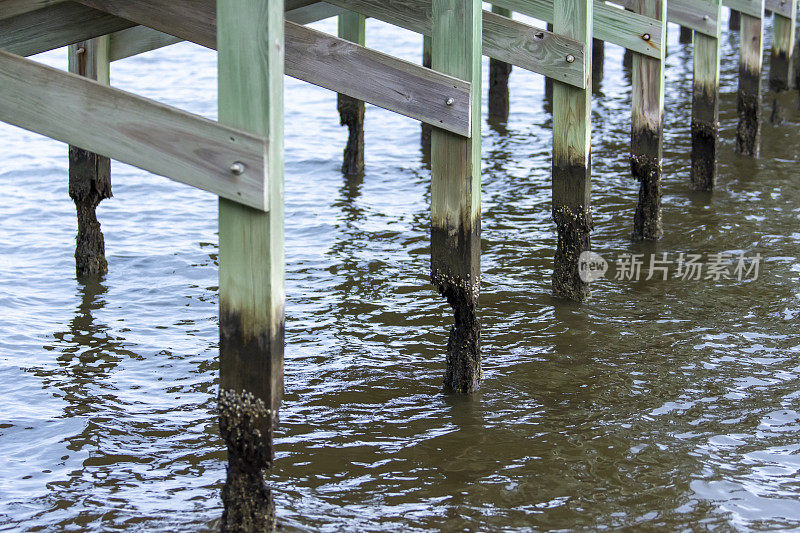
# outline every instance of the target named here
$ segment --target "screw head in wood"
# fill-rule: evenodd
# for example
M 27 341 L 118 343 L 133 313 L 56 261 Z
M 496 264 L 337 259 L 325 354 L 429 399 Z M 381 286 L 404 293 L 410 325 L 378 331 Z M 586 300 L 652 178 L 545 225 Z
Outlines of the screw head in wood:
M 569 63 L 573 63 L 575 60 L 576 59 L 574 55 L 570 54 L 569 53 L 566 57 L 566 61 Z
M 455 101 L 454 98 L 450 97 L 446 99 L 445 103 L 447 106 L 451 106 L 453 105 Z
M 238 176 L 244 174 L 246 167 L 242 162 L 237 161 L 233 163 L 230 167 L 230 172 L 235 175 Z
M 538 40 L 543 40 L 545 36 L 544 32 L 538 32 L 534 34 L 534 38 Z
M 646 41 L 650 41 L 651 39 L 651 35 L 648 33 L 646 33 L 642 35 L 642 39 Z
M 86 51 L 84 47 L 79 47 L 76 51 L 77 54 L 82 54 L 86 52 Z

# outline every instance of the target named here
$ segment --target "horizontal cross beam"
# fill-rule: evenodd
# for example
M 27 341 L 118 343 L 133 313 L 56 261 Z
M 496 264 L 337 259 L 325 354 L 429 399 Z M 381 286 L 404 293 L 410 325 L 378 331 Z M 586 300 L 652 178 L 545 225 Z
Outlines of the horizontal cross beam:
M 593 26 L 594 38 L 624 47 L 631 50 L 660 60 L 663 43 L 662 26 L 659 21 L 628 11 L 608 5 L 603 1 L 596 0 L 593 7 L 594 13 L 594 21 Z M 554 16 L 554 5 L 553 0 L 492 0 L 492 4 L 504 8 L 547 22 L 552 23 Z
M 710 2 L 699 2 L 696 0 L 668 0 L 668 21 L 672 22 L 699 32 L 703 34 L 714 38 L 718 38 L 721 21 L 717 10 Z M 611 3 L 624 6 L 627 0 L 607 0 Z
M 287 21 L 285 29 L 285 74 L 299 79 L 373 104 L 463 136 L 471 136 L 471 109 L 469 105 L 470 85 L 460 80 L 314 30 Z M 110 13 L 70 2 L 46 8 L 22 16 L 39 20 L 61 38 L 60 46 L 106 34 L 108 26 L 97 28 L 91 23 L 92 17 L 105 22 L 110 16 L 122 30 L 139 23 L 208 48 L 216 48 L 216 9 L 193 9 L 188 17 L 184 0 L 126 0 L 122 2 L 93 2 L 114 11 Z M 0 21 L 0 48 L 22 55 L 40 52 L 54 46 L 53 38 L 46 39 L 46 48 L 32 49 L 31 42 L 38 42 L 42 33 L 34 23 L 26 25 L 24 30 L 18 29 L 10 43 L 6 41 L 2 26 L 12 20 Z M 58 26 L 59 19 L 45 15 L 68 6 L 73 16 L 67 21 L 84 20 L 80 26 Z M 192 0 L 193 5 L 215 8 L 214 2 L 199 2 Z
M 219 196 L 265 211 L 268 205 L 266 168 L 267 140 L 183 111 L 5 52 L 0 50 L 0 121 L 5 122 L 213 193 Z M 85 112 L 92 109 L 92 120 L 87 122 Z
M 763 0 L 723 0 L 722 5 L 746 15 L 747 15 L 761 19 L 763 16 L 763 11 L 762 7 Z M 780 0 L 777 0 L 779 4 Z

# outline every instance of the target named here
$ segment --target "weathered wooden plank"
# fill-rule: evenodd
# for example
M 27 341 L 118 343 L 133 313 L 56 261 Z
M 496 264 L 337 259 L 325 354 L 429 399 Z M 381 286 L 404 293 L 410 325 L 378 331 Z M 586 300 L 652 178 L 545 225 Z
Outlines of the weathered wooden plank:
M 132 28 L 111 34 L 111 45 L 110 56 L 112 62 L 181 42 L 184 40 L 145 26 L 137 26 Z M 299 24 L 307 24 L 339 15 L 347 10 L 323 2 L 320 2 L 286 12 L 286 20 Z
M 96 208 L 102 200 L 112 196 L 110 158 L 88 151 L 76 146 L 70 146 L 68 150 L 69 162 L 69 194 L 76 207 L 77 219 L 77 228 L 75 255 L 76 276 L 80 279 L 93 278 L 97 279 L 107 273 L 108 266 L 105 254 L 104 237 L 96 213 Z M 68 67 L 70 72 L 108 85 L 110 76 L 108 52 L 109 48 L 108 36 L 94 39 L 70 45 L 68 51 Z M 94 109 L 83 109 L 90 122 L 94 116 Z
M 558 234 L 557 247 L 554 260 L 553 293 L 555 297 L 582 302 L 589 295 L 589 286 L 579 276 L 579 262 L 581 254 L 590 250 L 590 236 L 593 225 L 590 207 L 591 177 L 590 158 L 591 136 L 591 85 L 587 79 L 586 89 L 578 89 L 555 80 L 553 91 L 553 135 L 552 212 Z M 553 20 L 555 32 L 584 43 L 590 48 L 593 38 L 592 26 L 594 2 L 590 0 L 563 0 L 556 3 Z M 583 59 L 587 63 L 585 69 L 590 74 L 590 55 Z
M 103 12 L 95 10 L 70 2 L 66 2 L 28 12 L 12 17 L 0 20 L 0 49 L 22 56 L 27 56 L 83 41 L 132 27 L 134 23 Z
M 722 5 L 742 14 L 749 15 L 753 17 L 763 17 L 764 0 L 723 0 Z
M 365 102 L 340 93 L 337 97 L 337 109 L 340 115 L 340 124 L 348 127 L 348 140 L 343 155 L 342 173 L 349 176 L 361 173 L 364 169 L 364 128 Z M 338 29 L 339 37 L 348 41 L 364 46 L 366 37 L 365 16 L 348 11 L 339 16 Z
M 796 1 L 790 0 L 765 0 L 765 10 L 772 11 L 775 15 L 779 15 L 785 18 L 794 19 L 796 14 Z
M 668 5 L 668 22 L 672 22 L 710 36 L 715 36 L 717 26 L 719 22 L 714 9 L 709 9 L 707 4 L 693 0 L 669 0 Z M 612 3 L 622 6 L 626 6 L 627 0 L 606 0 Z
M 283 0 L 218 0 L 218 28 L 219 116 L 222 123 L 268 138 L 268 212 L 262 212 L 221 198 L 219 204 L 220 389 L 219 400 L 220 431 L 228 451 L 227 479 L 222 494 L 224 508 L 221 531 L 271 531 L 276 523 L 272 494 L 265 484 L 263 470 L 271 467 L 273 460 L 273 434 L 283 393 L 284 313 L 284 242 L 283 131 L 284 9 Z
M 109 37 L 110 42 L 109 57 L 112 62 L 177 43 L 182 42 L 180 38 L 160 32 L 144 26 L 136 26 L 111 34 Z
M 528 70 L 581 87 L 587 76 L 582 70 L 585 48 L 583 44 L 528 25 L 488 11 L 483 11 L 483 54 Z M 426 35 L 431 35 L 431 0 L 394 0 L 390 3 L 379 0 L 330 0 L 329 3 L 341 6 L 374 18 Z M 570 55 L 578 59 L 570 64 L 564 59 Z
M 64 2 L 66 0 L 0 0 L 0 19 L 3 19 L 12 17 L 53 5 Z
M 461 134 L 469 134 L 471 119 L 469 101 L 469 86 L 458 79 L 428 70 L 416 65 L 286 21 L 286 74 L 323 87 Z M 216 15 L 207 13 L 208 2 L 202 1 L 189 17 L 183 17 L 184 4 L 178 1 L 160 0 L 96 1 L 86 2 L 114 12 L 110 15 L 89 7 L 75 6 L 83 11 L 75 19 L 89 19 L 110 16 L 118 30 L 130 27 L 137 23 L 210 48 L 216 48 Z M 105 28 L 88 23 L 81 26 L 62 26 L 53 19 L 60 44 L 51 38 L 44 49 L 31 50 L 26 44 L 24 52 L 35 53 L 108 33 Z M 24 33 L 28 36 L 35 35 L 41 31 L 34 24 Z M 55 6 L 39 10 L 44 13 L 61 7 Z M 11 44 L 26 42 L 18 35 Z M 0 49 L 4 44 L 0 33 Z M 130 20 L 115 17 L 126 15 Z M 206 12 L 198 8 L 205 6 Z M 369 79 L 369 84 L 361 83 Z M 451 105 L 445 105 L 451 99 Z
M 634 218 L 634 229 L 632 235 L 633 240 L 657 240 L 663 235 L 661 210 L 662 194 L 663 135 L 665 62 L 663 55 L 659 60 L 639 54 L 633 54 L 632 65 L 632 126 L 631 165 L 633 177 L 640 183 L 638 200 Z M 666 32 L 667 0 L 633 0 L 632 9 L 639 13 L 661 21 Z
M 481 149 L 480 120 L 475 119 L 470 137 L 460 136 L 435 127 L 432 133 L 431 213 L 431 280 L 455 311 L 455 325 L 451 330 L 447 351 L 447 365 L 444 384 L 446 390 L 462 393 L 470 393 L 477 389 L 482 376 L 480 350 L 480 328 L 477 311 L 480 282 L 480 229 Z M 482 21 L 480 0 L 432 0 L 432 59 L 433 69 L 458 77 L 471 84 L 474 89 L 470 103 L 475 117 L 480 117 L 481 57 Z
M 597 39 L 619 45 L 631 50 L 653 57 L 660 57 L 660 50 L 663 46 L 663 36 L 661 32 L 661 25 L 649 18 L 611 6 L 600 0 L 595 0 L 593 7 L 594 12 L 593 35 Z M 493 4 L 551 23 L 553 21 L 554 9 L 553 0 L 492 0 Z M 650 37 L 645 40 L 644 36 Z
M 758 0 L 761 11 L 758 16 L 742 13 L 741 18 L 741 48 L 739 64 L 739 84 L 737 100 L 737 106 L 739 118 L 736 141 L 737 152 L 752 157 L 758 157 L 760 149 L 761 129 L 761 103 L 763 47 L 763 40 L 764 0 Z
M 147 170 L 259 209 L 266 209 L 265 160 L 267 147 L 264 139 L 123 91 L 104 86 L 96 82 L 0 51 L 0 120 L 49 137 Z M 86 109 L 92 109 L 92 120 L 87 122 Z M 236 163 L 240 165 L 242 173 L 231 171 Z
M 713 18 L 718 21 L 716 37 L 700 33 L 695 34 L 693 99 L 691 133 L 692 137 L 692 148 L 691 185 L 693 190 L 711 191 L 716 183 L 717 171 L 717 155 L 719 131 L 720 52 L 721 30 L 721 0 L 694 0 L 699 4 L 705 4 L 708 9 L 716 9 L 717 13 Z
M 793 54 L 795 44 L 797 0 L 783 0 L 789 6 L 788 11 L 784 7 L 781 11 L 788 16 L 784 16 L 776 11 L 773 20 L 773 44 L 770 61 L 769 87 L 773 94 L 773 108 L 771 116 L 771 121 L 776 124 L 782 123 L 784 119 L 784 110 L 781 104 L 780 93 L 789 90 L 795 78 L 794 73 L 795 67 Z M 765 8 L 770 9 L 777 6 L 765 1 Z

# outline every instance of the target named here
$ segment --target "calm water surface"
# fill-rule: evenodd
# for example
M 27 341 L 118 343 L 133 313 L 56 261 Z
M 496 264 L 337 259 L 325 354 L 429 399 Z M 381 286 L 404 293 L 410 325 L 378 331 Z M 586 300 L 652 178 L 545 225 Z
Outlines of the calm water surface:
M 621 67 L 622 50 L 608 45 L 605 81 L 594 105 L 594 248 L 611 259 L 623 253 L 759 253 L 765 258 L 758 281 L 600 281 L 586 306 L 559 303 L 548 296 L 555 234 L 550 217 L 550 121 L 543 107 L 543 78 L 517 69 L 511 77 L 513 115 L 506 128 L 484 128 L 482 313 L 485 381 L 481 392 L 468 400 L 440 393 L 450 309 L 428 284 L 429 174 L 421 158 L 418 123 L 372 107 L 367 110 L 367 170 L 363 178 L 345 179 L 338 170 L 346 133 L 338 125 L 334 94 L 286 79 L 286 206 L 287 312 L 286 393 L 272 476 L 280 519 L 286 530 L 553 530 L 634 527 L 675 530 L 800 529 L 800 259 L 800 114 L 792 110 L 783 126 L 765 125 L 762 159 L 749 162 L 734 155 L 737 36 L 724 38 L 720 182 L 713 196 L 688 192 L 691 55 L 671 29 L 665 148 L 664 240 L 651 247 L 629 243 L 637 186 L 627 172 L 630 118 L 629 79 Z M 208 194 L 114 163 L 114 196 L 98 210 L 105 234 L 110 272 L 99 284 L 80 285 L 73 275 L 74 209 L 68 196 L 66 146 L 3 125 L 0 223 L 0 531 L 214 531 L 219 525 L 225 454 L 214 415 L 218 368 L 216 199 Z M 215 54 L 184 43 L 113 65 L 113 84 L 213 118 L 216 112 Z M 421 38 L 369 20 L 368 44 L 418 62 Z M 46 63 L 65 67 L 64 50 L 42 55 Z M 335 32 L 332 20 L 319 26 Z

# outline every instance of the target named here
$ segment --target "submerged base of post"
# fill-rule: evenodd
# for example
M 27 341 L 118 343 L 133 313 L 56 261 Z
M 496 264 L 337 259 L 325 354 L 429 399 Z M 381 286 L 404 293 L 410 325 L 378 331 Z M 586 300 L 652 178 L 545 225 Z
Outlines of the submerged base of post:
M 490 120 L 504 122 L 508 120 L 510 109 L 509 79 L 512 71 L 512 65 L 492 58 L 490 59 L 489 74 L 488 107 L 488 115 Z
M 346 175 L 353 175 L 363 173 L 365 164 L 364 161 L 364 124 L 365 106 L 364 102 L 345 95 L 339 94 L 337 102 L 337 108 L 340 115 L 340 125 L 348 127 L 348 140 L 343 153 L 343 157 L 342 172 Z
M 581 302 L 590 296 L 589 285 L 580 278 L 579 264 L 580 256 L 591 249 L 590 237 L 593 226 L 590 212 L 586 209 L 573 210 L 563 205 L 552 213 L 557 229 L 557 247 L 554 260 L 553 295 L 558 298 Z
M 632 142 L 631 168 L 633 177 L 640 183 L 637 206 L 634 216 L 634 229 L 631 238 L 636 241 L 649 240 L 659 240 L 663 235 L 663 227 L 661 210 L 662 192 L 662 166 L 659 158 L 662 133 L 659 131 L 641 130 L 633 133 Z
M 76 273 L 78 277 L 102 276 L 107 273 L 108 267 L 105 255 L 104 238 L 99 221 L 96 216 L 96 208 L 102 200 L 112 197 L 110 163 L 108 158 L 70 145 L 69 150 L 69 194 L 76 206 L 78 226 L 75 251 Z
M 228 450 L 228 462 L 226 482 L 222 491 L 222 497 L 224 508 L 221 527 L 222 532 L 250 533 L 272 531 L 275 525 L 275 509 L 271 492 L 267 487 L 264 480 L 264 471 L 271 466 L 272 453 L 260 428 L 272 426 L 272 412 L 266 407 L 265 403 L 248 392 L 238 393 L 232 390 L 221 390 L 218 398 L 220 432 Z
M 750 71 L 745 68 L 740 67 L 739 88 L 737 100 L 737 108 L 739 120 L 736 139 L 736 150 L 743 155 L 754 157 L 758 157 L 760 149 L 761 125 L 760 73 Z
M 712 191 L 716 182 L 717 168 L 717 149 L 719 129 L 717 119 L 704 117 L 716 117 L 716 111 L 717 101 L 714 90 L 708 91 L 695 91 L 693 104 L 694 114 L 691 128 L 692 146 L 691 188 L 695 191 Z

